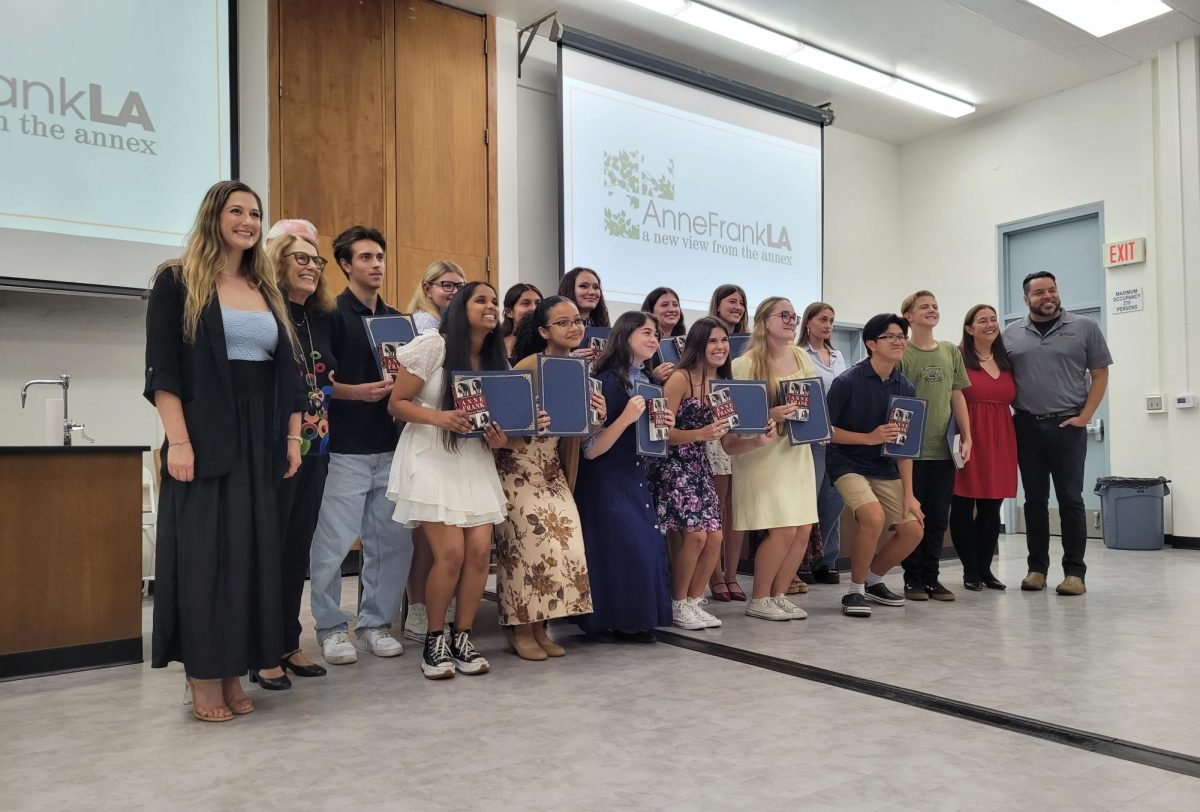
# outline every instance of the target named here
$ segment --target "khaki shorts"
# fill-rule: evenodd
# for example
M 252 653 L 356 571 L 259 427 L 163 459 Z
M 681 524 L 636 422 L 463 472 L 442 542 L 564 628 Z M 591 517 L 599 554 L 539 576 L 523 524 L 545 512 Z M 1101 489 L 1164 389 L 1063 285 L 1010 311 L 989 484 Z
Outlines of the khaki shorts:
M 834 482 L 836 488 L 848 507 L 855 513 L 864 505 L 875 502 L 882 506 L 885 516 L 885 528 L 890 529 L 897 525 L 917 521 L 917 517 L 910 512 L 904 514 L 903 497 L 903 485 L 900 479 L 891 480 L 868 478 L 858 474 L 845 474 Z

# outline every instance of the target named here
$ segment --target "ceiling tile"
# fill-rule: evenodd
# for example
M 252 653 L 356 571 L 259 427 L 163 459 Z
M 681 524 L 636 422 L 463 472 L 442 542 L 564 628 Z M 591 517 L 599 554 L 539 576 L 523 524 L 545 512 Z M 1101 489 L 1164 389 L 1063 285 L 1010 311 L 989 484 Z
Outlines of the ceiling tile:
M 1200 22 L 1200 0 L 1164 0 L 1165 3 L 1195 21 Z
M 1036 7 L 1016 0 L 949 0 L 955 4 L 987 18 L 1005 29 L 1028 39 L 1056 53 L 1064 53 L 1081 47 L 1095 40 L 1088 33 L 1068 24 Z
M 1191 36 L 1200 35 L 1200 23 L 1178 12 L 1171 12 L 1130 28 L 1119 31 L 1102 38 L 1102 42 L 1110 47 L 1120 51 L 1132 59 L 1140 61 L 1154 58 L 1159 48 Z
M 1102 75 L 1111 75 L 1135 66 L 1137 61 L 1114 49 L 1101 42 L 1094 40 L 1079 48 L 1064 53 L 1063 56 L 1082 66 L 1094 71 Z

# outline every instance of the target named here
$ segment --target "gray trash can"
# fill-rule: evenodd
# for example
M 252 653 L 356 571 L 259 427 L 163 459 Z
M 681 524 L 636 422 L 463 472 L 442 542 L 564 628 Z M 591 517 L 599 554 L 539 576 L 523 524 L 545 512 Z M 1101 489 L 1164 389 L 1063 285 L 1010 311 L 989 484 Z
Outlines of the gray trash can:
M 1103 477 L 1097 479 L 1094 492 L 1101 496 L 1101 514 L 1103 541 L 1106 546 L 1113 549 L 1150 550 L 1160 549 L 1164 546 L 1163 497 L 1170 492 L 1164 477 L 1153 478 Z

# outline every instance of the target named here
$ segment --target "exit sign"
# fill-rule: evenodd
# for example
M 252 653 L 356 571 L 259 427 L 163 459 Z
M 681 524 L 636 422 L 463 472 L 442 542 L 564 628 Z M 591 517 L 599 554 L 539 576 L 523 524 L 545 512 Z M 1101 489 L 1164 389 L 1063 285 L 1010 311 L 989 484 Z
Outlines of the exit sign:
M 1144 262 L 1145 258 L 1145 239 L 1140 237 L 1135 239 L 1105 244 L 1104 249 L 1105 266 L 1109 268 Z

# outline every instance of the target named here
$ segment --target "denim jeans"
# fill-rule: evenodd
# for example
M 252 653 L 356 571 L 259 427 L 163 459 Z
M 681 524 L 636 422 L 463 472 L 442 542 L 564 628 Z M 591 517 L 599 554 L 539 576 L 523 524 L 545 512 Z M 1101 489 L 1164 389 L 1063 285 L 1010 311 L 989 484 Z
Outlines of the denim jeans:
M 311 608 L 318 638 L 322 642 L 332 632 L 345 631 L 351 617 L 341 609 L 341 564 L 357 537 L 362 543 L 362 593 L 357 621 L 357 630 L 389 626 L 398 614 L 412 557 L 411 532 L 392 519 L 394 505 L 386 496 L 392 453 L 374 454 L 330 454 L 327 480 L 310 555 Z
M 1019 411 L 1014 418 L 1020 474 L 1025 494 L 1024 511 L 1028 552 L 1028 571 L 1046 574 L 1049 568 L 1049 523 L 1048 500 L 1052 481 L 1059 508 L 1063 554 L 1062 563 L 1064 575 L 1083 578 L 1086 573 L 1084 554 L 1086 543 L 1086 514 L 1083 496 L 1083 479 L 1087 445 L 1086 429 L 1073 426 L 1059 427 L 1064 418 L 1037 420 Z
M 825 467 L 826 447 L 818 443 L 810 445 L 812 453 L 815 476 L 817 480 L 817 507 L 823 545 L 823 557 L 814 569 L 825 568 L 836 569 L 840 546 L 840 521 L 844 505 L 844 501 L 829 477 Z

